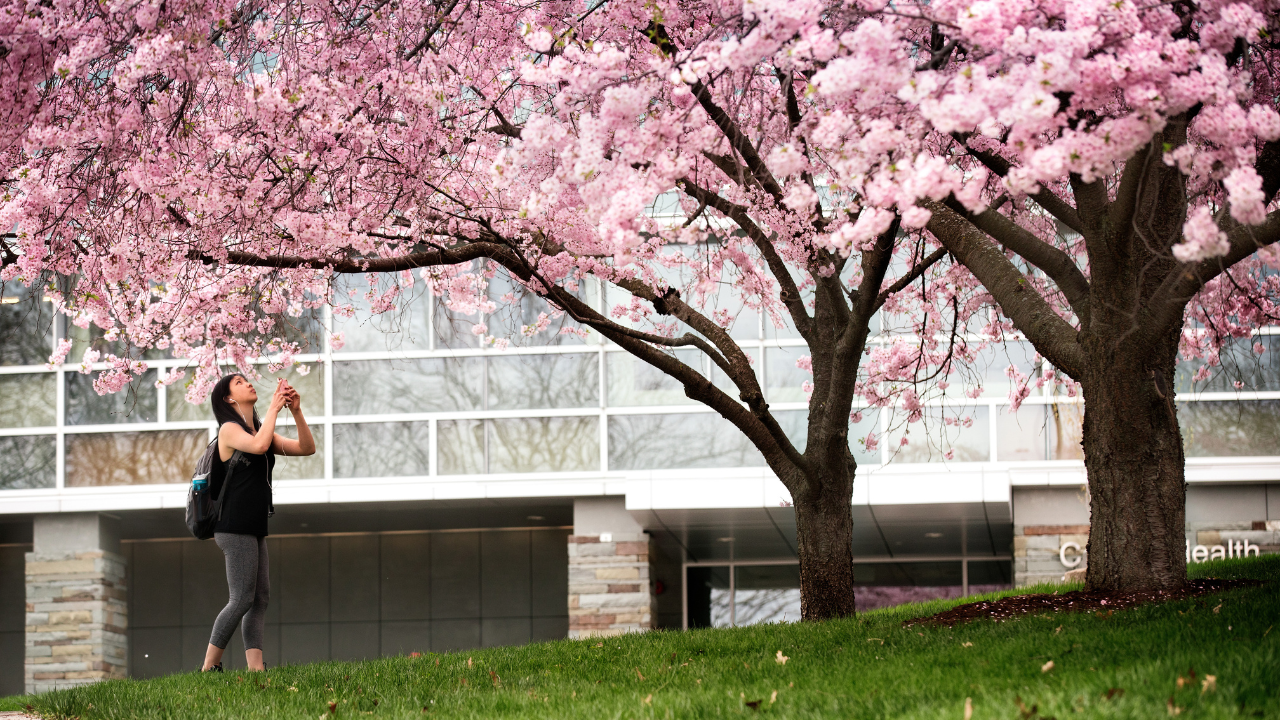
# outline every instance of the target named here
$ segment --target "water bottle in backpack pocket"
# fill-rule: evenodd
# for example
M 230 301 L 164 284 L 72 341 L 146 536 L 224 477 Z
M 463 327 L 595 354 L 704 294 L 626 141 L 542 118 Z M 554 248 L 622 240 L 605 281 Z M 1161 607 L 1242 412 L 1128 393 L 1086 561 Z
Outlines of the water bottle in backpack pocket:
M 225 465 L 217 461 L 218 443 L 216 437 L 208 446 L 197 462 L 188 494 L 186 509 L 186 524 L 191 533 L 198 539 L 208 539 L 214 536 L 216 526 L 221 516 L 223 496 L 230 476 L 229 469 L 234 467 L 240 459 L 240 451 L 235 451 L 232 457 Z M 216 498 L 212 492 L 216 486 L 217 490 Z

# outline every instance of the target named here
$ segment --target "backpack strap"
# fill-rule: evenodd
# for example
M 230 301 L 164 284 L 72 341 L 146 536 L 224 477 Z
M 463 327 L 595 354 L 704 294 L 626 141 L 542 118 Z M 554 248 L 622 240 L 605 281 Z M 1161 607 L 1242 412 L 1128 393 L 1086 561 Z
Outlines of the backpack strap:
M 236 465 L 238 465 L 242 457 L 242 453 L 238 450 L 234 450 L 231 458 L 225 464 L 225 469 L 222 486 L 219 491 L 216 501 L 218 505 L 218 520 L 221 519 L 223 507 L 222 500 L 228 486 L 231 480 Z

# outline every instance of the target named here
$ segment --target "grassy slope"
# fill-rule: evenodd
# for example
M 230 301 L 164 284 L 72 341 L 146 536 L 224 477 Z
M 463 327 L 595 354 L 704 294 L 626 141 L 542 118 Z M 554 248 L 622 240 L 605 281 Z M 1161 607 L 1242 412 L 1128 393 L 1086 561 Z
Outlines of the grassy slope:
M 116 718 L 534 717 L 543 718 L 841 717 L 962 718 L 965 698 L 972 698 L 974 718 L 1026 718 L 1015 698 L 1044 717 L 1167 718 L 1171 700 L 1183 717 L 1280 717 L 1280 629 L 1270 629 L 1280 622 L 1280 556 L 1197 565 L 1197 576 L 1258 578 L 1267 586 L 1116 612 L 1109 618 L 1079 613 L 1033 616 L 1005 623 L 977 622 L 951 629 L 902 628 L 901 621 L 958 604 L 944 600 L 868 613 L 853 620 L 685 632 L 657 632 L 602 641 L 571 641 L 349 663 L 334 662 L 274 668 L 267 673 L 182 674 L 146 681 L 116 681 L 34 697 L 0 699 L 0 709 L 19 709 L 29 702 L 45 717 Z M 1179 689 L 1176 680 L 1194 667 L 1196 682 Z M 1216 691 L 1201 692 L 1205 674 L 1216 676 Z M 778 650 L 791 659 L 784 665 L 775 661 Z M 1109 688 L 1125 690 L 1104 700 Z M 757 710 L 744 703 L 762 699 Z

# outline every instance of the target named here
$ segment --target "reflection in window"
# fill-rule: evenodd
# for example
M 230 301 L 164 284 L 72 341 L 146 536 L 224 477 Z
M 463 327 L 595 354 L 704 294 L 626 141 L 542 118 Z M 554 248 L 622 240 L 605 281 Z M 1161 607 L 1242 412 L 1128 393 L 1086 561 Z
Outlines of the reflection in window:
M 1195 457 L 1272 456 L 1280 454 L 1280 400 L 1254 400 L 1250 401 L 1190 402 L 1178 404 L 1178 418 L 1181 428 L 1186 456 Z
M 324 353 L 325 345 L 324 341 L 323 308 L 302 308 L 299 317 L 286 313 L 263 314 L 273 322 L 273 326 L 264 336 L 271 338 L 279 337 L 287 342 L 292 342 L 298 345 L 300 353 Z
M 1053 433 L 1050 439 L 1051 458 L 1055 460 L 1084 460 L 1082 442 L 1084 407 L 1083 403 L 1054 403 L 1048 406 Z
M 369 286 L 360 275 L 360 279 L 342 279 L 337 284 L 336 301 L 342 305 L 351 304 L 354 308 L 354 315 L 346 318 L 334 312 L 332 320 L 334 332 L 344 334 L 344 344 L 340 352 L 364 352 L 394 350 L 428 350 L 430 341 L 429 308 L 435 297 L 420 285 L 394 299 L 395 309 L 376 315 L 371 313 L 371 304 L 367 297 Z
M 488 409 L 521 409 L 546 408 L 598 407 L 598 355 L 594 353 L 570 353 L 547 355 L 513 355 L 488 358 Z
M 961 462 L 985 461 L 989 459 L 990 443 L 988 424 L 988 408 L 926 407 L 921 421 L 908 423 L 904 414 L 898 414 L 893 419 L 893 426 L 888 433 L 888 454 L 890 462 L 907 463 L 940 462 L 946 460 Z M 902 445 L 902 438 L 908 439 L 908 444 Z
M 489 473 L 590 471 L 599 469 L 599 438 L 597 417 L 555 417 L 551 418 L 521 418 L 488 420 Z
M 574 333 L 561 333 L 561 329 L 581 327 L 569 315 L 554 309 L 548 301 L 532 293 L 501 272 L 489 281 L 488 296 L 498 307 L 486 320 L 490 335 L 509 338 L 514 346 L 526 346 L 582 345 L 586 340 Z M 595 294 L 584 291 L 596 287 L 593 281 L 585 280 L 576 296 L 594 308 L 595 304 L 589 296 Z M 545 313 L 550 324 L 542 331 L 527 335 L 522 331 L 527 327 L 536 327 L 540 315 Z M 507 295 L 514 296 L 515 303 L 510 302 L 511 298 L 503 299 Z
M 384 423 L 336 424 L 333 429 L 334 443 L 334 477 L 346 478 L 353 477 L 424 476 L 429 475 L 429 422 L 392 422 Z
M 813 379 L 812 373 L 796 366 L 796 362 L 802 357 L 810 354 L 806 346 L 793 346 L 780 348 L 769 348 L 765 350 L 767 389 L 767 398 L 769 402 L 808 402 L 809 398 L 802 386 Z
M 480 409 L 483 390 L 483 358 L 468 357 L 401 360 L 381 360 L 338 362 L 334 364 L 334 391 L 333 408 L 336 415 L 354 415 L 472 410 Z
M 1210 378 L 1197 383 L 1192 379 L 1205 363 L 1201 359 L 1183 360 L 1180 356 L 1176 371 L 1175 382 L 1176 392 L 1233 392 L 1237 390 L 1234 383 L 1241 382 L 1239 390 L 1256 391 L 1280 391 L 1280 335 L 1271 335 L 1235 339 L 1221 349 L 1219 366 L 1211 368 Z M 1261 345 L 1264 352 L 1260 355 L 1253 349 L 1256 343 Z
M 135 377 L 128 387 L 116 393 L 99 396 L 93 387 L 94 378 L 100 373 L 83 374 L 66 373 L 66 422 L 70 425 L 105 424 L 155 422 L 157 409 L 156 371 L 152 370 Z
M 952 378 L 952 385 L 960 392 L 976 383 L 982 386 L 982 397 L 992 397 L 1007 398 L 1013 385 L 1013 380 L 1006 375 L 1007 368 L 1012 364 L 1026 377 L 1034 390 L 1034 383 L 1039 374 L 1035 348 L 1026 342 L 1009 341 L 1003 343 L 993 342 L 977 354 L 973 362 L 968 367 L 956 362 L 956 373 Z
M 854 573 L 857 589 L 855 595 L 856 608 L 860 612 L 912 602 L 921 602 L 937 599 L 961 597 L 963 593 L 962 576 L 963 571 L 961 562 L 906 562 L 854 564 Z M 1011 587 L 1012 567 L 1009 561 L 979 561 L 969 560 L 969 593 L 974 594 L 991 592 Z
M 189 480 L 195 461 L 205 449 L 209 441 L 208 431 L 203 430 L 71 434 L 66 436 L 66 486 L 73 487 L 182 483 Z
M 878 408 L 863 408 L 856 411 L 861 415 L 857 423 L 851 422 L 849 426 L 849 443 L 851 452 L 859 466 L 874 465 L 881 465 L 881 452 L 878 445 L 871 451 L 866 450 L 866 438 L 873 433 L 879 440 Z M 773 413 L 789 439 L 799 452 L 803 452 L 807 446 L 808 420 L 808 410 L 773 411 Z
M 53 372 L 40 374 L 0 375 L 0 427 L 26 427 L 53 426 L 56 421 L 56 376 Z
M 485 429 L 483 420 L 463 420 L 447 421 L 441 420 L 437 425 L 439 434 L 437 449 L 440 475 L 471 474 L 485 473 Z
M 0 458 L 4 458 L 0 465 L 0 490 L 44 488 L 53 488 L 56 483 L 56 436 L 10 436 L 0 437 Z
M 291 456 L 277 455 L 275 464 L 272 471 L 272 480 L 319 479 L 324 477 L 324 426 L 308 424 L 316 445 L 316 452 L 309 456 Z M 297 439 L 297 428 L 293 425 L 283 425 L 277 424 L 276 433 L 286 438 Z
M 255 366 L 262 378 L 252 382 L 258 394 L 256 407 L 260 416 L 265 413 L 276 385 L 276 377 L 284 377 L 301 395 L 303 413 L 309 417 L 323 415 L 324 407 L 323 362 L 297 364 L 278 373 L 270 373 L 266 365 Z M 186 401 L 186 385 L 180 381 L 166 388 L 166 419 L 171 422 L 204 421 L 214 421 L 209 398 L 197 406 Z M 288 418 L 289 412 L 287 408 L 280 412 L 280 418 Z M 300 373 L 299 369 L 304 366 L 309 369 L 307 374 Z
M 606 366 L 608 386 L 608 405 L 612 407 L 629 406 L 679 405 L 697 404 L 686 396 L 682 384 L 662 371 L 626 352 L 612 352 L 606 354 Z M 674 351 L 675 358 L 701 374 L 705 373 L 703 354 L 696 349 L 679 349 Z
M 618 415 L 608 417 L 610 470 L 634 470 L 688 468 L 757 467 L 765 465 L 761 454 L 737 428 L 719 415 L 711 413 L 650 415 Z
M 1001 461 L 1043 461 L 1048 459 L 1050 440 L 1053 430 L 1050 424 L 1048 407 L 1043 405 L 1030 405 L 1024 404 L 1014 413 L 1009 412 L 1009 407 L 1003 405 L 997 409 L 997 459 Z
M 434 306 L 434 329 L 437 347 L 444 348 L 474 348 L 479 346 L 479 337 L 472 330 L 480 320 L 479 313 L 469 315 L 449 309 L 443 298 L 432 296 L 432 302 Z
M 54 314 L 51 303 L 43 301 L 43 291 L 37 284 L 29 287 L 14 281 L 0 283 L 0 365 L 34 365 L 46 363 L 52 353 L 52 331 Z
M 799 565 L 771 565 L 767 566 L 735 566 L 735 585 L 732 617 L 734 625 L 739 626 L 781 622 L 798 622 L 801 618 Z
M 186 381 L 180 380 L 166 387 L 166 421 L 171 422 L 195 422 L 206 421 L 211 423 L 215 422 L 211 407 L 211 400 L 207 397 L 201 404 L 193 404 L 186 401 L 186 384 L 192 380 L 189 372 Z M 269 403 L 270 394 L 264 399 Z M 259 400 L 264 400 L 260 395 Z

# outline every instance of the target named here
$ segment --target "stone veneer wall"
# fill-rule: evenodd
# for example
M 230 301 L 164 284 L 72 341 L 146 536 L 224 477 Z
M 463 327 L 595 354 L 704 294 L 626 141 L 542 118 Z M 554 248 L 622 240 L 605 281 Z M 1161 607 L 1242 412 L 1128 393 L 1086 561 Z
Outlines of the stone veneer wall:
M 1260 554 L 1269 554 L 1280 553 L 1280 521 L 1256 521 L 1248 523 L 1217 523 L 1218 527 L 1204 529 L 1194 528 L 1195 544 L 1211 547 L 1231 542 L 1247 542 L 1260 548 Z
M 619 635 L 630 632 L 642 632 L 653 627 L 653 609 L 655 600 L 650 581 L 650 540 L 646 533 L 634 534 L 612 534 L 605 543 L 600 535 L 572 535 L 568 537 L 569 639 Z
M 25 567 L 26 595 L 26 628 L 25 692 L 35 693 L 127 676 L 127 596 L 125 584 L 126 560 L 116 553 L 98 550 L 54 555 L 27 553 Z
M 1062 581 L 1068 569 L 1062 565 L 1059 554 L 1062 544 L 1075 541 L 1084 552 L 1089 538 L 1089 525 L 1041 525 L 1035 526 L 1015 527 L 1014 548 L 1014 567 L 1015 585 L 1019 587 L 1041 583 Z M 1252 521 L 1254 522 L 1188 524 L 1188 539 L 1194 538 L 1194 545 L 1202 545 L 1211 548 L 1229 543 L 1240 543 L 1247 541 L 1258 548 L 1261 555 L 1280 553 L 1280 521 Z M 1086 563 L 1082 563 L 1073 569 L 1083 569 Z
M 1014 526 L 1014 584 L 1018 587 L 1050 582 L 1061 582 L 1069 568 L 1063 567 L 1058 554 L 1063 543 L 1075 541 L 1083 551 L 1088 545 L 1089 525 L 1029 525 L 1020 527 Z M 1082 562 L 1077 568 L 1085 567 Z

